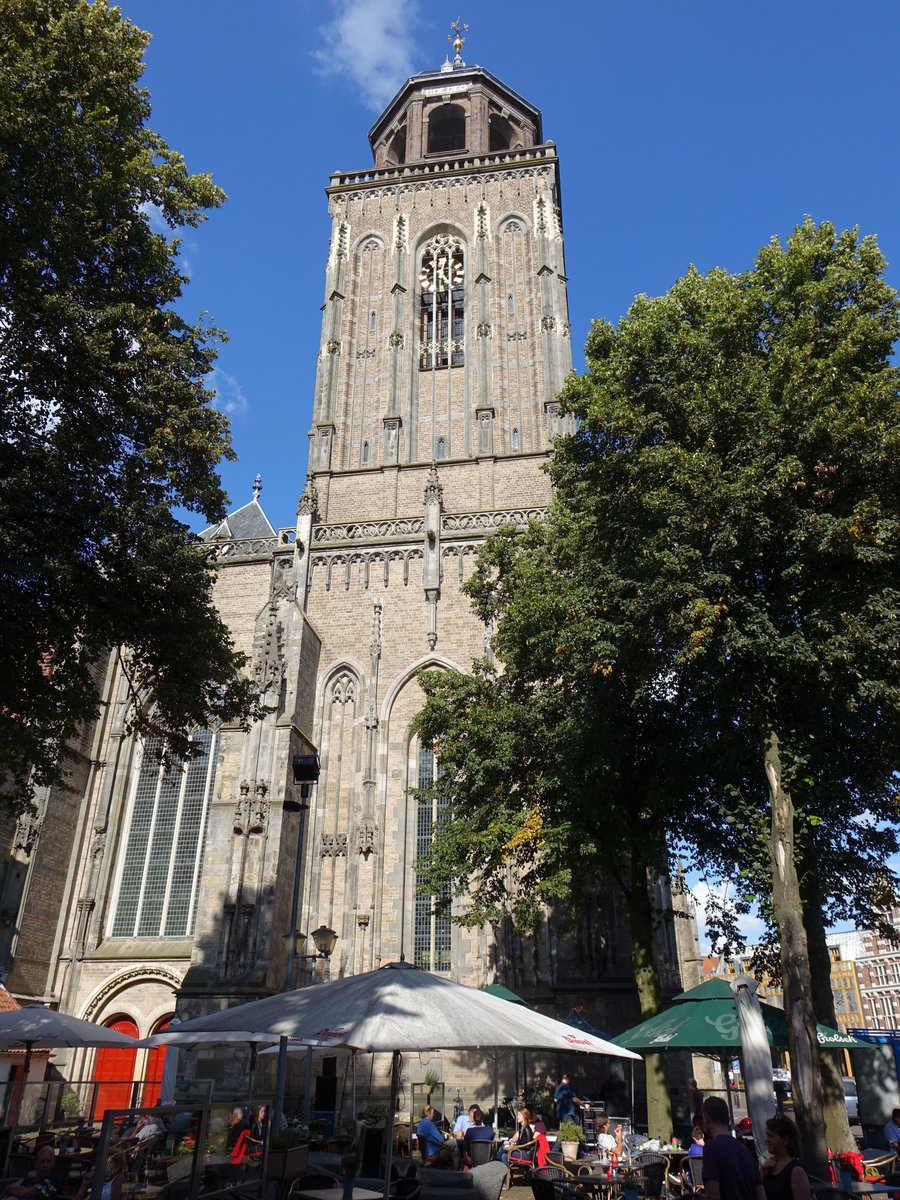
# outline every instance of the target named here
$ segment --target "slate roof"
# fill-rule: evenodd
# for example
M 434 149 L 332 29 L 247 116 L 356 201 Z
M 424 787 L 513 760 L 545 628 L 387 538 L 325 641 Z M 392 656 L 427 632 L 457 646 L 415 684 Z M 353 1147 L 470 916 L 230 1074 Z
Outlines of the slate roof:
M 201 532 L 199 536 L 204 540 L 250 539 L 254 538 L 275 537 L 276 533 L 264 513 L 257 499 L 254 498 L 251 502 L 233 511 L 218 525 L 212 526 Z

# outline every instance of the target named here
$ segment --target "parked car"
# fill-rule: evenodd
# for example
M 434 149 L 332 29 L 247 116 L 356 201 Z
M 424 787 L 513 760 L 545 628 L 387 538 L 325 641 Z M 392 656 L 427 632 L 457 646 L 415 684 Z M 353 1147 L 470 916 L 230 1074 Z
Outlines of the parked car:
M 855 1079 L 851 1077 L 843 1077 L 843 1084 L 845 1100 L 848 1116 L 851 1121 L 857 1121 L 859 1117 L 857 1087 Z

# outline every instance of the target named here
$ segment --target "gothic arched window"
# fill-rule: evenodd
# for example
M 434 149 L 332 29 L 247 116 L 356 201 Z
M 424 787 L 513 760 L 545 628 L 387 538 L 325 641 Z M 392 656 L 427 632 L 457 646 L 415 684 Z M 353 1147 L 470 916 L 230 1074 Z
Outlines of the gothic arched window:
M 426 247 L 422 255 L 419 282 L 421 300 L 420 313 L 420 370 L 464 365 L 465 308 L 465 277 L 463 248 L 457 239 L 438 234 Z
M 437 459 L 443 459 L 446 457 L 446 443 L 444 437 L 440 437 L 438 440 L 437 449 Z
M 370 460 L 370 446 L 368 441 L 364 441 L 363 445 L 362 456 L 362 460 L 364 464 L 368 464 Z
M 128 832 L 117 891 L 111 937 L 174 937 L 190 935 L 193 931 L 199 879 L 202 871 L 207 820 L 214 783 L 219 734 L 203 729 L 191 737 L 200 752 L 186 762 L 163 763 L 161 744 L 156 740 L 146 742 L 138 771 L 128 819 Z
M 428 126 L 428 154 L 448 153 L 466 149 L 466 118 L 464 110 L 459 105 L 445 104 L 434 110 L 429 117 Z
M 414 965 L 437 972 L 449 972 L 451 968 L 452 931 L 450 918 L 434 913 L 435 902 L 446 899 L 448 893 L 444 891 L 435 897 L 418 890 L 423 879 L 417 874 L 417 888 L 415 897 L 414 944 Z M 442 796 L 420 795 L 417 804 L 416 848 L 418 857 L 427 854 L 431 847 L 435 825 L 446 818 L 448 803 Z M 418 751 L 417 779 L 419 789 L 428 788 L 440 778 L 442 772 L 433 750 L 420 745 Z

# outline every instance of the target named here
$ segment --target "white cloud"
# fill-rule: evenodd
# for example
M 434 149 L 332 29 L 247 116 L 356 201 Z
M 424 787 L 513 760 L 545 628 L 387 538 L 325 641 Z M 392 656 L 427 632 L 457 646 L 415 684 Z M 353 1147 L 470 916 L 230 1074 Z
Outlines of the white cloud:
M 237 379 L 218 367 L 214 367 L 209 377 L 209 385 L 215 389 L 214 406 L 231 418 L 244 416 L 249 410 L 249 403 Z
M 158 206 L 149 201 L 145 201 L 140 204 L 139 208 L 148 218 L 152 230 L 156 233 L 160 233 L 166 235 L 171 235 L 171 230 L 162 213 Z
M 414 69 L 414 34 L 420 23 L 419 0 L 333 0 L 334 16 L 331 22 L 320 29 L 321 46 L 312 54 L 323 75 L 336 75 L 344 77 L 360 90 L 364 104 L 375 110 L 382 109 Z
M 696 878 L 688 881 L 690 892 L 697 909 L 696 915 L 700 940 L 701 954 L 717 953 L 717 947 L 712 947 L 706 932 L 706 911 L 711 895 L 721 899 L 728 889 L 728 884 L 714 889 L 702 880 Z M 765 931 L 765 926 L 755 909 L 740 918 L 738 923 L 749 947 L 760 941 Z

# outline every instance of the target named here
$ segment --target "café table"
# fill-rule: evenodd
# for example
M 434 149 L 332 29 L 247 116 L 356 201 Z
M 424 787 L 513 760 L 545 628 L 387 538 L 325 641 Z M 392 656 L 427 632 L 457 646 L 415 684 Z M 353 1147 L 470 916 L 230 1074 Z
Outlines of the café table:
M 884 1181 L 878 1182 L 869 1181 L 865 1182 L 856 1181 L 851 1184 L 851 1189 L 853 1193 L 861 1195 L 870 1195 L 892 1193 L 900 1191 L 900 1187 L 896 1184 L 892 1184 Z

